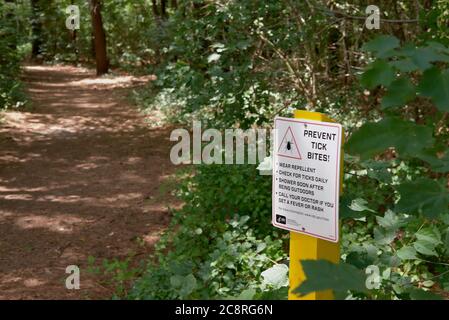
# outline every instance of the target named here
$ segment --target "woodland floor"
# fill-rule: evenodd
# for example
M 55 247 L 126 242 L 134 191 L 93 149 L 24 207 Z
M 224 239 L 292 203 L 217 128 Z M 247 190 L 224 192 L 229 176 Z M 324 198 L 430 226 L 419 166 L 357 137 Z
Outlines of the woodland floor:
M 0 127 L 0 299 L 109 299 L 114 289 L 87 271 L 89 255 L 101 260 L 108 258 L 125 258 L 133 254 L 133 261 L 145 259 L 169 221 L 169 206 L 176 206 L 176 202 L 171 195 L 161 193 L 161 185 L 175 171 L 169 160 L 169 128 L 150 128 L 151 117 L 143 115 L 125 99 L 130 89 L 151 79 L 147 78 L 136 78 L 124 75 L 96 78 L 91 70 L 66 66 L 26 66 L 24 78 L 31 101 L 31 109 L 19 112 L 5 112 Z M 67 265 L 78 265 L 81 271 L 81 290 L 68 290 L 65 286 Z

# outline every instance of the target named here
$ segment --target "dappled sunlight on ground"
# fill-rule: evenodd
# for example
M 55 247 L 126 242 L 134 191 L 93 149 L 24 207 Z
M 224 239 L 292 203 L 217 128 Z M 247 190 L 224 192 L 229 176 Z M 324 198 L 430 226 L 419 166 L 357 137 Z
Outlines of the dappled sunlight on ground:
M 65 267 L 71 264 L 79 265 L 82 271 L 86 268 L 88 255 L 99 258 L 126 257 L 130 251 L 149 253 L 168 223 L 171 216 L 166 206 L 174 207 L 178 205 L 170 195 L 160 196 L 160 186 L 172 173 L 174 169 L 169 160 L 169 128 L 149 128 L 143 115 L 127 104 L 124 98 L 131 87 L 151 80 L 153 76 L 137 77 L 117 75 L 95 78 L 92 70 L 67 66 L 26 66 L 25 77 L 33 103 L 32 108 L 23 112 L 13 111 L 4 113 L 4 122 L 0 127 L 0 298 L 108 298 L 111 292 L 84 273 L 81 291 L 69 291 L 64 287 Z M 135 240 L 144 239 L 145 246 Z

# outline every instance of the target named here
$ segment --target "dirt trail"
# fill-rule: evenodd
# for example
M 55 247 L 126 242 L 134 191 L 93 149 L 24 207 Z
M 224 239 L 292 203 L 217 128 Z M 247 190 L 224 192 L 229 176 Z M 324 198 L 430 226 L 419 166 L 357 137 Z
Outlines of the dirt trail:
M 150 129 L 141 114 L 126 102 L 125 97 L 130 87 L 149 80 L 120 76 L 96 79 L 90 70 L 66 66 L 26 66 L 25 77 L 33 107 L 31 112 L 6 112 L 4 122 L 0 127 L 0 299 L 67 299 L 110 298 L 112 289 L 102 285 L 86 272 L 87 256 L 100 258 L 126 257 L 131 251 L 144 259 L 169 221 L 167 203 L 174 200 L 169 197 L 158 197 L 160 184 L 174 170 L 169 161 L 169 130 L 165 128 Z M 81 269 L 81 290 L 69 290 L 65 288 L 66 269 L 67 265 L 78 265 Z

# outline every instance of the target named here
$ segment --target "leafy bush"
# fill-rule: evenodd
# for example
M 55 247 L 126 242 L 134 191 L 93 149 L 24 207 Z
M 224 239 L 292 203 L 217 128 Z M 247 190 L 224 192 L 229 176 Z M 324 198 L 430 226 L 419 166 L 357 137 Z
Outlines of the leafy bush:
M 379 121 L 366 123 L 352 135 L 346 146 L 346 151 L 350 153 L 346 160 L 345 195 L 341 204 L 341 213 L 343 221 L 341 242 L 345 264 L 333 267 L 341 276 L 338 286 L 333 282 L 316 276 L 331 268 L 319 262 L 310 267 L 307 281 L 298 290 L 305 293 L 312 288 L 352 289 L 355 297 L 385 299 L 436 299 L 449 293 L 449 193 L 447 187 L 447 173 L 449 169 L 448 145 L 449 137 L 447 114 L 449 110 L 449 48 L 433 41 L 419 47 L 411 45 L 400 47 L 399 40 L 391 36 L 381 36 L 366 44 L 364 48 L 373 53 L 375 60 L 369 64 L 361 77 L 362 84 L 373 93 L 375 101 L 379 101 Z M 354 272 L 345 272 L 345 268 L 357 268 L 363 271 L 372 264 L 378 268 L 380 275 L 373 290 L 363 290 L 365 277 L 359 278 L 359 283 L 354 284 Z
M 200 166 L 196 175 L 189 177 L 184 181 L 180 196 L 186 203 L 183 209 L 175 212 L 169 229 L 158 243 L 155 261 L 149 263 L 148 269 L 142 278 L 137 281 L 129 297 L 135 299 L 193 299 L 222 298 L 239 295 L 247 289 L 260 294 L 270 289 L 263 284 L 262 272 L 286 257 L 283 248 L 283 237 L 269 225 L 269 191 L 260 187 L 268 185 L 270 179 L 258 176 L 254 166 Z
M 0 23 L 0 49 L 1 53 L 0 58 L 0 110 L 12 107 L 18 107 L 24 104 L 25 98 L 23 91 L 22 84 L 19 79 L 21 58 L 23 58 L 20 54 L 18 49 L 19 43 L 18 35 L 16 33 L 15 17 L 16 7 L 11 4 L 6 4 L 2 2 L 0 5 L 0 13 L 2 16 Z

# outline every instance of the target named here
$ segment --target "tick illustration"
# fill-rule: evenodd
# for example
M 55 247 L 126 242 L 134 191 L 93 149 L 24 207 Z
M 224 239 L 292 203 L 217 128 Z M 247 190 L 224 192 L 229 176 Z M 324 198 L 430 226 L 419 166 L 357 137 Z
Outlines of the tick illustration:
M 294 142 L 287 140 L 283 147 L 284 150 L 289 152 L 289 153 L 293 152 L 294 144 Z

